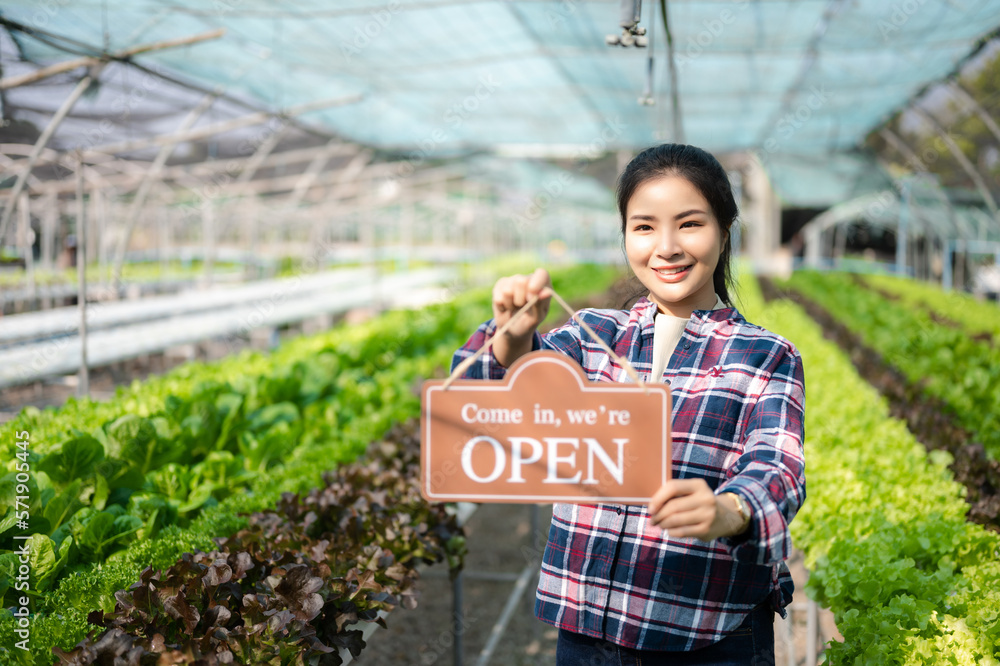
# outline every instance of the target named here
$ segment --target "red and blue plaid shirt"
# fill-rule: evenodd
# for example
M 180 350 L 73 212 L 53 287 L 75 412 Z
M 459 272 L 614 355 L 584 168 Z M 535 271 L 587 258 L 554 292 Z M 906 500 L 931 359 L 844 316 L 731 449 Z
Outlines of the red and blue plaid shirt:
M 636 649 L 676 651 L 697 649 L 718 641 L 741 624 L 751 610 L 765 601 L 783 615 L 794 588 L 786 563 L 791 547 L 788 525 L 805 499 L 803 440 L 804 380 L 800 354 L 790 342 L 745 320 L 735 308 L 694 311 L 661 379 L 670 383 L 672 398 L 672 479 L 703 478 L 716 493 L 736 492 L 749 504 L 753 516 L 749 530 L 738 536 L 706 542 L 693 538 L 674 538 L 649 525 L 646 507 L 609 504 L 584 505 L 556 504 L 543 558 L 535 608 L 536 617 L 550 625 Z M 652 367 L 655 305 L 643 297 L 631 310 L 581 310 L 579 316 L 620 356 L 628 359 L 646 382 Z M 534 349 L 554 349 L 578 361 L 591 381 L 629 382 L 626 372 L 572 321 L 542 336 L 535 334 Z M 483 324 L 454 356 L 453 367 L 479 349 L 497 328 L 492 320 Z M 464 377 L 500 379 L 506 372 L 490 351 L 467 371 Z

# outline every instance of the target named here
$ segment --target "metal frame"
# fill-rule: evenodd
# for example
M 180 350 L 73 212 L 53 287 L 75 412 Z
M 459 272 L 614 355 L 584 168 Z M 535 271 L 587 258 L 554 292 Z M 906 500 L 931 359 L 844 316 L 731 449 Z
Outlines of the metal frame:
M 993 255 L 998 266 L 1000 266 L 1000 242 L 992 241 L 968 240 L 957 240 L 953 239 L 945 242 L 942 275 L 942 287 L 946 290 L 953 290 L 953 253 L 962 252 L 968 254 Z

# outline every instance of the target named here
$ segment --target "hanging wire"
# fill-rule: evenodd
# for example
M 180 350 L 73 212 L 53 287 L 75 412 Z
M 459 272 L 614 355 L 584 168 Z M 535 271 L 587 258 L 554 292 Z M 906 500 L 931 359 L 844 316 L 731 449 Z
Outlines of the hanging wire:
M 671 99 L 673 130 L 673 141 L 677 143 L 685 143 L 679 98 L 679 86 L 672 35 L 669 23 L 669 14 L 667 0 L 660 0 L 661 11 L 667 46 L 668 69 L 671 83 Z
M 649 106 L 655 105 L 656 101 L 654 95 L 654 67 L 655 45 L 656 21 L 656 3 L 651 3 L 651 17 L 649 34 L 647 66 L 647 74 L 644 92 L 638 101 L 640 105 Z

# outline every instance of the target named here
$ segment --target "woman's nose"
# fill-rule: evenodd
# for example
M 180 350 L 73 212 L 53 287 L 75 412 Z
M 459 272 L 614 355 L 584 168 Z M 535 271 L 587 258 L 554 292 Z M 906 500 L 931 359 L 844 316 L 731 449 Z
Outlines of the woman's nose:
M 661 229 L 657 239 L 657 253 L 664 258 L 670 258 L 682 253 L 677 234 L 672 229 Z

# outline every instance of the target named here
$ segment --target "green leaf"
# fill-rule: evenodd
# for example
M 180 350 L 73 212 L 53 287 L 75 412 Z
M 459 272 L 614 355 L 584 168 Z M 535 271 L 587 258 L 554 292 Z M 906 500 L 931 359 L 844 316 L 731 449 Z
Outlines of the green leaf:
M 295 404 L 288 402 L 282 402 L 265 406 L 253 413 L 250 417 L 250 428 L 256 432 L 260 432 L 265 431 L 280 423 L 294 424 L 300 417 L 299 411 Z
M 52 529 L 57 529 L 84 505 L 79 498 L 82 481 L 78 479 L 64 489 L 64 491 L 52 499 L 46 506 L 43 515 L 49 522 Z
M 57 560 L 54 545 L 48 536 L 40 534 L 33 534 L 30 544 L 29 563 L 32 580 L 35 584 L 35 590 L 43 589 L 42 580 L 49 579 L 55 575 L 56 571 Z
M 192 469 L 176 463 L 169 463 L 160 469 L 152 471 L 146 475 L 145 489 L 158 493 L 169 498 L 181 500 L 187 498 L 190 493 L 192 483 L 197 475 Z
M 134 466 L 143 476 L 151 470 L 156 469 L 185 453 L 180 447 L 171 448 L 168 442 L 162 442 L 158 439 L 155 425 L 152 421 L 133 415 L 124 415 L 104 427 L 109 437 L 115 442 L 120 452 L 120 458 Z
M 97 509 L 104 509 L 107 503 L 110 491 L 108 483 L 106 479 L 102 474 L 95 477 L 95 485 L 93 494 L 91 498 L 91 505 Z
M 193 489 L 185 502 L 180 505 L 179 510 L 182 513 L 187 513 L 199 508 L 212 498 L 212 494 L 215 488 L 214 484 L 210 482 L 206 482 L 197 486 Z
M 40 469 L 48 474 L 51 479 L 58 483 L 67 483 L 77 479 L 85 479 L 93 473 L 95 465 L 104 459 L 104 448 L 98 440 L 89 434 L 81 434 L 63 442 L 59 449 L 44 457 L 40 464 Z

